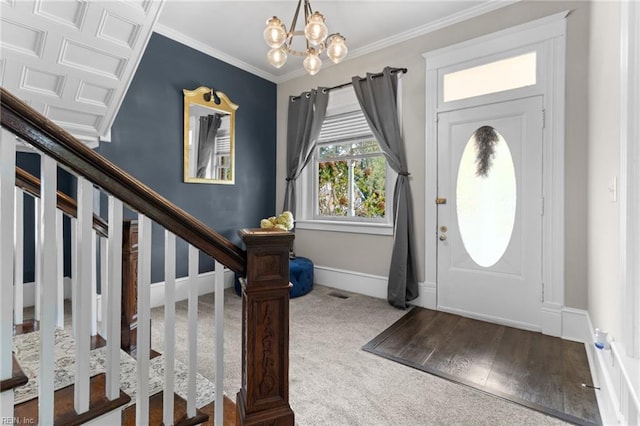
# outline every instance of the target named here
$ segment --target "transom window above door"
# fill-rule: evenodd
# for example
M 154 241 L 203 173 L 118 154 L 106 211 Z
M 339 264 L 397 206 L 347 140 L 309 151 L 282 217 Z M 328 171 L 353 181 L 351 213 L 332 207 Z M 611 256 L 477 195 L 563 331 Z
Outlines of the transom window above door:
M 490 61 L 482 64 L 452 71 L 445 71 L 442 75 L 442 102 L 448 102 L 457 101 L 485 95 L 537 85 L 537 51 L 532 51 L 526 53 Z

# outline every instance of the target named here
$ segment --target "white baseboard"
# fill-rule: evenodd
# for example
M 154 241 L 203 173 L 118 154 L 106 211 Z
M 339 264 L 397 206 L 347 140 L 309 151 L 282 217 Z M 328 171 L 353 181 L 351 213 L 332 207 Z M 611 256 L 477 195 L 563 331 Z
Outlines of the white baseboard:
M 211 293 L 215 291 L 214 271 L 199 274 L 197 279 L 198 291 L 198 295 L 201 295 Z M 153 283 L 151 285 L 150 305 L 152 308 L 164 305 L 165 281 Z M 188 297 L 188 278 L 186 277 L 176 279 L 175 297 L 177 301 L 186 300 Z M 234 274 L 231 270 L 225 269 L 224 286 L 225 288 L 229 288 L 233 286 Z
M 35 305 L 35 282 L 24 283 L 23 292 L 23 307 L 31 307 Z M 64 291 L 64 299 L 71 299 L 71 277 L 64 277 L 63 281 Z
M 198 295 L 215 292 L 214 271 L 203 273 L 198 276 Z M 165 284 L 163 280 L 162 282 L 151 283 L 151 308 L 164 305 L 164 288 Z M 23 294 L 23 307 L 30 307 L 35 305 L 35 282 L 24 283 Z M 186 300 L 188 295 L 188 290 L 187 277 L 176 279 L 176 301 Z M 72 296 L 71 293 L 71 277 L 64 277 L 64 298 L 70 300 Z M 225 289 L 233 286 L 234 275 L 232 271 L 225 269 Z M 100 303 L 98 303 L 98 312 L 100 309 Z M 100 294 L 97 299 L 100 300 Z M 100 311 L 99 314 L 98 318 L 100 318 Z
M 214 271 L 199 274 L 197 281 L 198 289 L 198 296 L 215 292 Z M 150 307 L 152 308 L 164 305 L 165 282 L 160 282 L 152 283 L 150 289 Z M 186 300 L 188 297 L 188 279 L 184 277 L 176 280 L 175 299 L 176 301 Z M 224 288 L 229 288 L 233 286 L 234 275 L 232 271 L 225 269 Z M 102 300 L 101 295 L 97 295 L 97 320 L 102 322 Z
M 585 341 L 585 346 L 593 380 L 593 385 L 599 389 L 595 392 L 603 425 L 615 425 L 622 424 L 616 413 L 619 402 L 614 390 L 614 385 L 612 381 L 612 362 L 613 358 L 611 350 L 600 350 L 596 348 L 594 338 L 592 337 Z M 592 325 L 590 316 L 586 313 L 587 326 L 589 330 L 595 330 Z
M 587 344 L 591 343 L 593 333 L 590 328 L 589 321 L 589 315 L 586 310 L 564 307 L 561 312 L 562 316 L 562 332 L 561 336 L 563 339 L 570 340 Z
M 540 331 L 544 334 L 556 337 L 562 336 L 562 307 L 558 304 L 545 302 L 541 307 L 540 312 Z
M 626 425 L 637 424 L 640 419 L 640 402 L 638 396 L 640 389 L 640 379 L 635 378 L 640 374 L 640 361 L 636 359 L 630 359 L 624 353 L 624 348 L 615 341 L 611 342 L 609 349 L 596 349 L 595 344 L 595 330 L 587 311 L 570 308 L 563 308 L 563 338 L 584 342 L 594 386 L 599 389 L 595 391 L 603 425 Z
M 437 301 L 436 294 L 437 292 L 435 283 L 430 283 L 419 283 L 419 297 L 409 303 L 412 305 L 422 307 L 428 309 L 435 310 L 437 306 Z
M 365 295 L 387 300 L 387 291 L 388 277 L 374 275 L 358 272 L 338 269 L 315 265 L 314 268 L 314 282 L 329 287 L 341 290 Z

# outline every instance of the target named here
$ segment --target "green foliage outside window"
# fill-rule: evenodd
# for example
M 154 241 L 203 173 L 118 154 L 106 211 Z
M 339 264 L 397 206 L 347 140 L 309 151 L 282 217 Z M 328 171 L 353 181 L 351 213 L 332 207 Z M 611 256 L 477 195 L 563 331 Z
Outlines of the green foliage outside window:
M 362 141 L 328 145 L 324 145 L 319 148 L 320 158 L 329 160 L 318 162 L 318 207 L 320 216 L 345 217 L 385 218 L 386 188 L 386 162 L 375 140 Z

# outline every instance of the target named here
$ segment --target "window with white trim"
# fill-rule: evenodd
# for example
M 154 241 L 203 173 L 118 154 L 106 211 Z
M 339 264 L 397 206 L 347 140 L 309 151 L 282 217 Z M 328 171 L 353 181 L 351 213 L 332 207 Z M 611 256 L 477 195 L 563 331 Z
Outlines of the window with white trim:
M 297 227 L 302 228 L 383 234 L 391 233 L 392 219 L 391 203 L 393 187 L 388 183 L 395 178 L 395 173 L 389 168 L 387 161 L 362 112 L 352 87 L 331 92 L 326 116 L 319 135 L 318 142 L 301 180 Z

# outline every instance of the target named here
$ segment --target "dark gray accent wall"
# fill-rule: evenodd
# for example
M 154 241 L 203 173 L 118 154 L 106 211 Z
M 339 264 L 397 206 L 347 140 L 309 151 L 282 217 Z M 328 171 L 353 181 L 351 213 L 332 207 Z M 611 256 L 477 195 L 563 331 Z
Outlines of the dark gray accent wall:
M 241 244 L 236 232 L 241 228 L 259 226 L 260 219 L 275 214 L 276 132 L 276 85 L 270 82 L 160 35 L 154 33 L 151 38 L 112 127 L 111 142 L 100 143 L 100 153 L 168 199 L 235 243 Z M 225 93 L 239 107 L 236 113 L 235 185 L 183 183 L 183 89 L 194 89 L 200 86 L 206 86 Z M 154 225 L 152 259 L 152 282 L 163 281 L 163 230 Z M 178 244 L 178 276 L 187 275 L 186 244 Z M 201 255 L 200 272 L 212 270 L 213 261 Z

